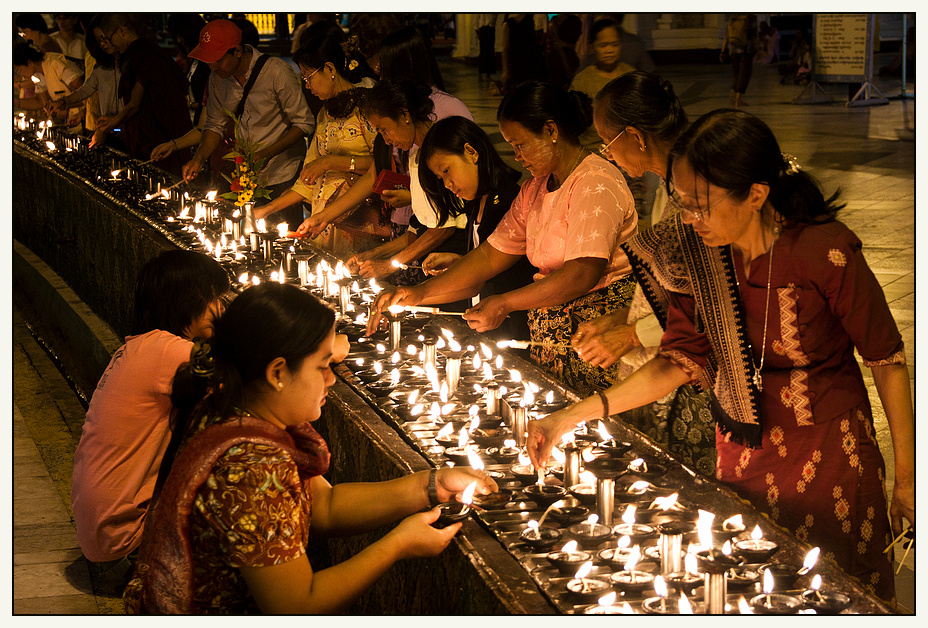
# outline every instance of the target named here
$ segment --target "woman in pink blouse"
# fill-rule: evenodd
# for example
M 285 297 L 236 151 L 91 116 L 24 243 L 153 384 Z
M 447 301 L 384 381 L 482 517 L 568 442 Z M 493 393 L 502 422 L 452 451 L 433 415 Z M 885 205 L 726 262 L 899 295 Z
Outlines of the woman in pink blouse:
M 637 218 L 633 198 L 619 170 L 613 164 L 583 148 L 577 138 L 592 122 L 591 100 L 579 92 L 569 92 L 550 83 L 533 81 L 522 84 L 503 99 L 497 115 L 502 136 L 515 149 L 515 157 L 533 176 L 524 183 L 509 211 L 491 236 L 449 270 L 433 280 L 433 294 L 475 292 L 488 280 L 509 268 L 525 255 L 538 270 L 531 285 L 483 299 L 463 316 L 478 333 L 494 329 L 513 311 L 528 310 L 532 341 L 547 343 L 532 349 L 532 358 L 571 388 L 584 394 L 609 386 L 612 380 L 611 371 L 589 365 L 578 358 L 573 350 L 553 347 L 568 344 L 579 323 L 628 306 L 634 290 L 628 259 L 618 246 L 637 232 Z M 387 292 L 376 302 L 379 309 L 394 303 L 413 304 L 405 295 Z

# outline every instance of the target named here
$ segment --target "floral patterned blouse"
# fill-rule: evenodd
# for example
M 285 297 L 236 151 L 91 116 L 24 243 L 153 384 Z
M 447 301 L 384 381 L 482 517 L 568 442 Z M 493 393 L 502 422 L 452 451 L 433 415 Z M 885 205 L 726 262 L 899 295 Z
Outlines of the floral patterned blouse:
M 275 447 L 246 443 L 229 449 L 215 464 L 207 480 L 198 490 L 190 520 L 190 539 L 195 567 L 194 582 L 196 607 L 210 613 L 260 613 L 238 568 L 277 565 L 296 559 L 305 553 L 311 515 L 311 501 L 304 492 L 295 464 L 289 455 Z
M 619 169 L 599 156 L 589 155 L 578 165 L 557 190 L 548 192 L 547 177 L 534 177 L 524 183 L 510 210 L 487 241 L 496 249 L 506 254 L 525 255 L 539 271 L 533 278 L 537 281 L 562 268 L 566 261 L 586 257 L 605 258 L 607 263 L 602 276 L 590 292 L 597 290 L 631 272 L 631 266 L 620 244 L 637 233 L 638 218 L 633 197 Z

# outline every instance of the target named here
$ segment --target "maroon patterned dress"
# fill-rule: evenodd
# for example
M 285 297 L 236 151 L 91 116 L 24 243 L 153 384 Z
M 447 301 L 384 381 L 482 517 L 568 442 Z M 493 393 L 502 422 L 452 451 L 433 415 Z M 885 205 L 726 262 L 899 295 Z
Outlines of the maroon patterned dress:
M 890 560 L 883 551 L 891 539 L 884 483 L 884 461 L 876 443 L 868 395 L 854 352 L 856 348 L 867 366 L 905 363 L 902 341 L 879 284 L 863 257 L 860 240 L 842 223 L 833 222 L 820 225 L 800 225 L 782 232 L 771 251 L 752 261 L 746 277 L 740 254 L 729 247 L 703 249 L 719 256 L 736 302 L 732 318 L 719 317 L 708 299 L 699 300 L 685 290 L 667 292 L 667 331 L 662 340 L 661 354 L 685 369 L 697 383 L 712 387 L 721 406 L 736 407 L 740 388 L 761 429 L 760 447 L 752 448 L 722 421 L 717 429 L 717 478 L 808 544 L 821 547 L 822 557 L 832 560 L 879 597 L 890 601 L 895 593 Z M 746 330 L 741 376 L 730 376 L 723 391 L 710 373 L 727 359 L 714 349 L 719 333 L 709 326 L 731 327 L 733 336 Z M 685 240 L 691 230 L 679 223 L 662 235 L 665 249 L 676 235 Z M 752 384 L 753 364 L 759 366 L 764 353 L 761 387 Z M 762 347 L 765 334 L 764 309 L 768 309 L 765 352 Z M 664 262 L 673 261 L 674 253 L 664 251 Z M 773 270 L 768 291 L 768 268 Z

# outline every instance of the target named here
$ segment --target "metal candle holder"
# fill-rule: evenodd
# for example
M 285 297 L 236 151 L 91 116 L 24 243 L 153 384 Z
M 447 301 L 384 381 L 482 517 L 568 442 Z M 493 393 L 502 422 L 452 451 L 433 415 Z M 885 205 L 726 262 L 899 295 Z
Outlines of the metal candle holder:
M 727 586 L 728 572 L 739 564 L 738 560 L 724 554 L 716 548 L 696 553 L 699 566 L 704 573 L 704 585 L 705 613 L 710 614 L 724 614 L 727 594 Z
M 309 269 L 310 255 L 294 255 L 293 257 L 297 265 L 297 271 L 300 281 L 300 285 L 303 287 L 310 286 L 312 283 L 310 268 Z
M 597 513 L 601 524 L 612 527 L 613 519 L 615 500 L 615 478 L 625 471 L 625 461 L 608 457 L 598 457 L 586 464 L 586 468 L 597 478 L 596 490 L 597 500 Z
M 273 261 L 274 243 L 277 237 L 275 234 L 267 233 L 260 233 L 258 234 L 261 245 L 262 256 L 265 261 L 269 262 Z
M 486 408 L 488 416 L 500 416 L 500 386 L 495 383 L 491 383 L 486 386 Z
M 658 525 L 661 570 L 661 574 L 667 574 L 683 570 L 682 547 L 682 538 L 685 533 L 692 530 L 693 526 L 682 522 L 669 522 Z
M 437 336 L 433 333 L 427 333 L 423 335 L 423 368 L 426 364 L 431 363 L 433 367 L 437 367 Z
M 401 337 L 401 321 L 406 316 L 406 312 L 402 311 L 395 313 L 388 311 L 384 311 L 383 316 L 390 322 L 390 331 L 389 335 L 391 351 L 398 351 L 400 347 Z
M 523 406 L 514 406 L 510 408 L 510 424 L 514 438 L 517 447 L 525 447 L 527 438 L 527 409 Z
M 580 464 L 582 448 L 573 443 L 568 443 L 562 448 L 565 454 L 564 473 L 564 485 L 569 487 L 580 483 L 579 475 L 580 471 Z
M 343 278 L 337 282 L 339 289 L 339 306 L 342 317 L 347 317 L 348 313 L 349 305 L 351 301 L 350 294 L 350 289 L 353 279 L 349 278 Z

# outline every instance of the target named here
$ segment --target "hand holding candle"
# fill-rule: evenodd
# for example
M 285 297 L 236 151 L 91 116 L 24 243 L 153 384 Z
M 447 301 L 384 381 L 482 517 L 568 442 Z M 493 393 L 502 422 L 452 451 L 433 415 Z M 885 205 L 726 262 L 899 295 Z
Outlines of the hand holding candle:
M 483 471 L 461 466 L 450 468 L 445 467 L 438 470 L 436 481 L 436 486 L 439 500 L 443 502 L 452 501 L 456 495 L 460 501 L 463 497 L 463 491 L 472 484 L 474 485 L 473 494 L 486 495 L 498 491 L 498 487 L 494 479 Z M 424 480 L 427 483 L 427 473 Z

